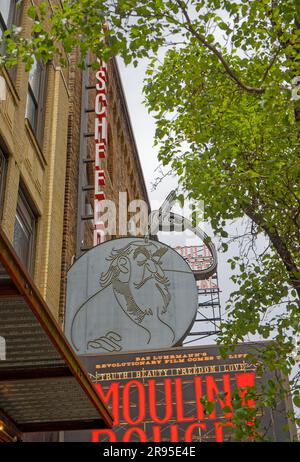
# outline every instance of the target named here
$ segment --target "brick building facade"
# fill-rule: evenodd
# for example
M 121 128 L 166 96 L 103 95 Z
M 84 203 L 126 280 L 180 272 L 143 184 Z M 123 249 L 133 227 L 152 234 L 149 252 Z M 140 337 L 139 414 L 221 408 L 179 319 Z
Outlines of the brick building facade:
M 70 75 L 70 88 L 71 94 L 69 116 L 68 146 L 65 201 L 62 272 L 61 279 L 60 320 L 63 321 L 64 313 L 67 271 L 76 258 L 80 256 L 82 252 L 93 245 L 93 223 L 88 219 L 84 224 L 80 219 L 80 208 L 78 204 L 81 192 L 80 183 L 80 169 L 85 168 L 85 177 L 81 185 L 92 188 L 86 191 L 86 204 L 92 212 L 93 207 L 94 193 L 93 185 L 94 179 L 94 162 L 95 142 L 94 137 L 95 115 L 94 111 L 96 91 L 95 86 L 95 71 L 90 68 L 86 70 L 87 75 L 85 83 L 83 79 L 83 74 L 76 66 L 76 52 L 71 56 Z M 108 64 L 107 80 L 108 138 L 107 155 L 103 166 L 106 173 L 106 183 L 103 190 L 107 199 L 113 201 L 116 205 L 118 217 L 119 207 L 119 192 L 127 193 L 127 204 L 136 199 L 142 199 L 147 203 L 150 211 L 150 205 L 137 149 L 131 124 L 123 88 L 116 60 L 112 58 Z M 85 244 L 81 249 L 78 236 L 80 227 L 82 225 Z M 80 153 L 85 130 L 88 136 L 85 153 Z M 80 163 L 81 154 L 88 160 L 84 165 Z M 106 238 L 119 237 L 118 226 L 115 235 Z M 85 110 L 86 110 L 86 127 L 83 126 Z
M 67 270 L 78 255 L 78 230 L 81 220 L 78 204 L 81 196 L 80 180 L 81 156 L 81 144 L 84 128 L 82 122 L 82 110 L 94 107 L 95 92 L 92 87 L 88 95 L 87 108 L 83 96 L 83 72 L 76 67 L 77 56 L 75 51 L 68 59 L 69 67 L 63 70 L 55 61 L 44 65 L 36 61 L 31 72 L 25 72 L 25 67 L 21 62 L 11 71 L 0 69 L 0 76 L 5 88 L 5 97 L 0 103 L 0 181 L 1 227 L 15 248 L 23 264 L 30 272 L 40 292 L 56 318 L 63 322 Z M 105 189 L 106 197 L 118 203 L 119 191 L 128 193 L 128 200 L 142 199 L 149 203 L 147 193 L 116 61 L 112 59 L 108 65 L 108 85 L 109 155 L 104 163 L 107 176 Z M 22 12 L 16 10 L 16 0 L 8 0 L 7 7 L 1 5 L 1 29 L 9 28 L 12 23 L 20 24 L 23 34 L 29 34 L 31 22 L 26 13 L 31 0 L 25 0 Z M 87 155 L 91 160 L 86 164 L 89 201 L 92 208 L 93 198 L 92 182 L 94 174 L 93 155 L 95 142 L 91 137 L 88 141 Z M 88 131 L 94 131 L 93 114 L 91 109 L 88 113 Z M 92 220 L 88 220 L 87 239 L 91 241 L 93 226 Z M 51 1 L 48 5 L 61 4 L 59 0 Z
M 41 294 L 57 319 L 60 293 L 61 254 L 63 231 L 64 203 L 64 191 L 66 172 L 68 117 L 67 107 L 70 95 L 68 81 L 68 69 L 63 70 L 56 62 L 49 62 L 46 66 L 36 61 L 30 73 L 26 72 L 24 64 L 20 63 L 11 71 L 0 69 L 1 81 L 5 94 L 0 104 L 0 142 L 1 166 L 1 227 L 15 248 L 23 264 L 30 272 Z M 18 12 L 18 22 L 25 36 L 29 33 L 32 22 L 25 12 L 31 4 L 30 0 L 24 2 L 22 12 L 17 10 L 15 0 L 1 2 L 1 32 L 17 21 L 15 19 Z M 52 3 L 60 4 L 58 0 Z

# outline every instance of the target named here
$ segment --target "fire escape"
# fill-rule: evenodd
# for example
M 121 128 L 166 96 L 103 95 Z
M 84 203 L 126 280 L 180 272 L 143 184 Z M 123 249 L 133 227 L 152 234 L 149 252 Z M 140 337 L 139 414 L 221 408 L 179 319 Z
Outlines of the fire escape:
M 79 163 L 78 206 L 77 221 L 77 247 L 76 258 L 80 257 L 83 253 L 93 247 L 94 211 L 94 175 L 95 157 L 94 153 L 95 145 L 95 133 L 94 129 L 95 109 L 96 86 L 95 77 L 95 71 L 89 63 L 87 57 L 86 66 L 82 76 L 81 121 L 80 150 Z
M 182 345 L 195 345 L 200 344 L 203 340 L 208 338 L 215 339 L 220 332 L 220 326 L 222 319 L 220 297 L 220 292 L 217 272 L 213 276 L 206 280 L 200 281 L 197 282 L 198 292 L 198 305 L 197 314 L 193 325 L 189 333 L 185 339 Z M 210 266 L 211 256 L 205 245 L 200 246 L 178 247 L 174 248 L 187 262 L 193 270 L 199 270 Z

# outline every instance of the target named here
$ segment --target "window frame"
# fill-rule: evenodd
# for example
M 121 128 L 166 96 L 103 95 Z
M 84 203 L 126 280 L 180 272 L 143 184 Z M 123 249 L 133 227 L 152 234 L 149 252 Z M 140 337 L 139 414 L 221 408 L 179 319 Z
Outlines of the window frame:
M 38 64 L 41 68 L 41 73 L 39 89 L 37 98 L 32 87 L 28 78 L 27 100 L 26 105 L 26 114 L 25 116 L 34 135 L 37 141 L 40 148 L 41 148 L 43 141 L 44 134 L 45 116 L 45 111 L 47 96 L 48 77 L 48 73 L 49 63 L 45 64 L 39 61 Z M 35 107 L 35 119 L 33 124 L 29 114 L 29 97 L 33 103 Z
M 0 144 L 0 220 L 2 220 L 3 213 L 4 197 L 6 181 L 7 171 L 7 160 L 8 162 L 7 156 L 4 151 Z
M 36 245 L 37 229 L 38 217 L 33 206 L 32 205 L 28 195 L 26 193 L 23 186 L 20 186 L 18 196 L 16 211 L 15 215 L 14 236 L 14 247 L 15 245 L 15 231 L 16 221 L 20 218 L 19 220 L 27 231 L 29 231 L 30 235 L 29 249 L 27 258 L 26 262 L 21 261 L 31 275 L 34 271 L 35 261 L 35 255 Z
M 14 25 L 19 26 L 21 22 L 21 19 L 23 11 L 24 5 L 17 6 L 17 0 L 10 0 L 11 3 L 9 8 L 9 12 L 7 24 L 6 24 L 0 11 L 0 28 L 4 34 L 6 30 L 11 28 L 13 24 Z M 13 83 L 15 83 L 16 79 L 17 69 L 17 65 L 16 65 L 9 69 L 8 68 L 8 73 Z M 5 54 L 6 45 L 4 41 L 0 46 L 0 54 Z
M 16 9 L 16 0 L 9 0 L 10 2 L 8 18 L 7 22 L 6 24 L 0 10 L 0 26 L 3 33 L 12 26 L 12 25 L 14 21 Z

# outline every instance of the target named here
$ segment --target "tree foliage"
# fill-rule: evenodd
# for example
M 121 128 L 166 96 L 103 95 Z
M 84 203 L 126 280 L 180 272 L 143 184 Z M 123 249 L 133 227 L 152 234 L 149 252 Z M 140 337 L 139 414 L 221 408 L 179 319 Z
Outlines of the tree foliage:
M 226 227 L 227 221 L 247 216 L 250 224 L 248 236 L 253 249 L 260 233 L 264 234 L 268 245 L 261 254 L 245 252 L 229 261 L 237 288 L 228 302 L 228 321 L 224 324 L 221 341 L 223 348 L 243 339 L 249 334 L 258 334 L 264 338 L 273 340 L 266 348 L 263 359 L 269 369 L 277 369 L 290 377 L 295 368 L 294 344 L 299 342 L 300 246 L 300 92 L 297 85 L 300 74 L 300 0 L 147 0 L 69 0 L 51 11 L 43 1 L 28 10 L 33 26 L 31 36 L 25 36 L 16 28 L 6 33 L 7 55 L 1 62 L 9 67 L 22 59 L 29 70 L 34 55 L 46 61 L 59 57 L 64 64 L 64 56 L 77 46 L 81 53 L 79 65 L 83 66 L 88 49 L 101 59 L 108 60 L 111 53 L 121 55 L 126 63 L 137 63 L 140 58 L 150 58 L 145 87 L 146 103 L 157 121 L 156 140 L 160 147 L 159 157 L 163 165 L 169 166 L 178 178 L 190 199 L 204 200 L 206 217 L 223 240 L 223 247 L 226 252 L 229 243 Z M 257 399 L 260 405 L 266 406 L 282 397 L 285 385 L 271 383 Z M 294 405 L 300 407 L 300 391 L 297 370 L 292 385 Z M 166 49 L 162 62 L 156 57 L 162 48 Z M 239 438 L 250 429 L 245 423 Z

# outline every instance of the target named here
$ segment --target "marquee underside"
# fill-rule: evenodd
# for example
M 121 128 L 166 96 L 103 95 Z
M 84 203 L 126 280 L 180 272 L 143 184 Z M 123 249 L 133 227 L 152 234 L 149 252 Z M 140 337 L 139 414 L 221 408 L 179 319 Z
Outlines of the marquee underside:
M 96 392 L 85 370 L 74 353 L 27 272 L 23 267 L 2 231 L 0 229 L 0 339 L 2 343 L 0 351 L 2 355 L 0 362 L 0 429 L 5 428 L 14 434 L 30 432 L 104 428 L 112 427 L 112 416 Z M 2 360 L 5 352 L 7 360 Z

